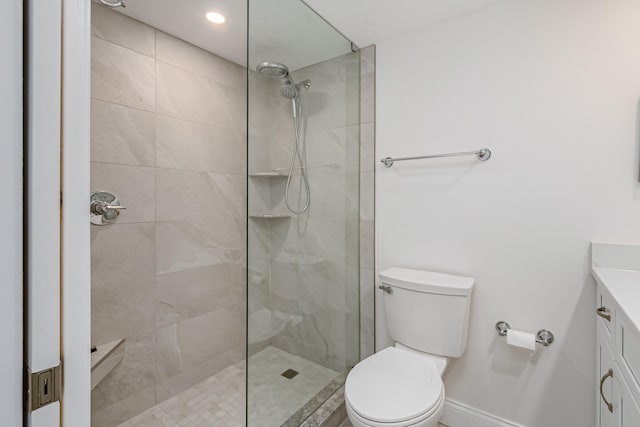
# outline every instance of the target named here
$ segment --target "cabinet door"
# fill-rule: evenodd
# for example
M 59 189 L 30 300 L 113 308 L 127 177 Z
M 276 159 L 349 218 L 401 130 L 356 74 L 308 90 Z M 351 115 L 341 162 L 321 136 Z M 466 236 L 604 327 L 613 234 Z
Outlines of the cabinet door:
M 636 402 L 640 402 L 640 334 L 633 321 L 631 321 L 625 313 L 621 311 L 618 315 L 616 323 L 616 338 L 615 359 L 621 377 L 629 387 L 632 396 Z
M 618 418 L 616 424 L 617 427 L 636 427 L 640 426 L 640 410 L 634 400 L 626 383 L 623 378 L 616 378 L 614 388 L 614 397 L 618 403 L 614 409 Z
M 597 417 L 598 420 L 597 427 L 614 427 L 617 425 L 616 420 L 616 413 L 619 409 L 619 405 L 614 401 L 620 394 L 616 389 L 616 369 L 612 353 L 605 341 L 602 331 L 598 327 L 597 340 L 597 349 L 598 385 L 597 396 L 598 402 Z M 611 404 L 612 412 L 607 404 Z

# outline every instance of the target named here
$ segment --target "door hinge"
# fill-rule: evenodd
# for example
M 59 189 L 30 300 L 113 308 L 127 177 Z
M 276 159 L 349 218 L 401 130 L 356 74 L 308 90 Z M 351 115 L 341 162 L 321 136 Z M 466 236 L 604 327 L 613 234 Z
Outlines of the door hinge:
M 27 410 L 31 412 L 49 404 L 60 400 L 61 390 L 61 365 L 34 373 L 27 369 L 27 394 L 26 398 Z

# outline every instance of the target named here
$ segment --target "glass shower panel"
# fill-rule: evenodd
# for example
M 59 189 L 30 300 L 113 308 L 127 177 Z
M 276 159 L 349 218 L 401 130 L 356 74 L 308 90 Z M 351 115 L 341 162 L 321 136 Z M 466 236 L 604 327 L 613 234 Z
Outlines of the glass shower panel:
M 248 331 L 247 388 L 247 426 L 298 425 L 343 384 L 347 372 L 359 359 L 359 189 L 360 53 L 352 51 L 352 44 L 299 0 L 262 0 L 249 2 L 248 67 L 248 147 L 247 298 Z
M 117 216 L 111 212 L 91 226 L 92 308 L 92 427 L 122 427 L 202 425 L 215 426 L 245 425 L 246 287 L 246 82 L 246 2 L 239 1 L 211 4 L 197 0 L 171 1 L 131 0 L 124 7 L 111 8 L 92 2 L 91 139 L 91 189 L 99 200 L 113 202 L 102 190 L 113 194 L 126 209 Z M 210 7 L 226 16 L 226 23 L 217 25 L 206 19 Z

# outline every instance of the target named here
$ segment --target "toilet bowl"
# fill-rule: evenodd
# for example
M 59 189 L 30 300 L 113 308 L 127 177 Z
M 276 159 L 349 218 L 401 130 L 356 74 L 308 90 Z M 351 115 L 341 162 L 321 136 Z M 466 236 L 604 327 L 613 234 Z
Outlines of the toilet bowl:
M 471 295 L 475 281 L 471 278 L 417 270 L 393 267 L 380 273 L 385 319 L 389 335 L 395 342 L 395 346 L 387 348 L 361 361 L 348 374 L 345 384 L 345 403 L 348 417 L 354 427 L 436 427 L 444 408 L 445 390 L 442 378 L 449 357 L 460 357 L 466 349 Z
M 435 427 L 441 415 L 444 404 L 445 393 L 440 371 L 435 362 L 428 357 L 415 354 L 399 348 L 389 347 L 364 360 L 354 367 L 348 376 L 345 385 L 345 403 L 348 416 L 354 427 L 402 427 L 406 426 L 425 427 Z

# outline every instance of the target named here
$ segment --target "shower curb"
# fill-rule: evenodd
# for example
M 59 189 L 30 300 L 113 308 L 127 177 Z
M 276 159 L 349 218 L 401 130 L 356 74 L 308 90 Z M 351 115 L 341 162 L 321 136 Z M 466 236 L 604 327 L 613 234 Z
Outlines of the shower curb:
M 321 406 L 299 426 L 302 427 L 338 427 L 347 417 L 344 396 L 344 384 L 328 398 L 322 406 Z

